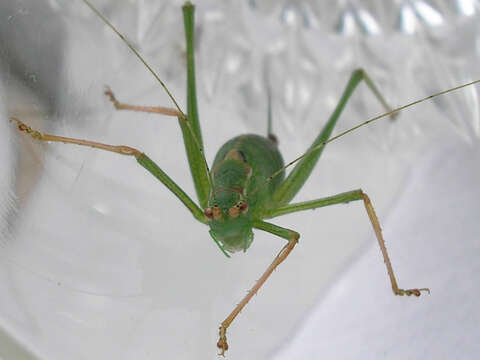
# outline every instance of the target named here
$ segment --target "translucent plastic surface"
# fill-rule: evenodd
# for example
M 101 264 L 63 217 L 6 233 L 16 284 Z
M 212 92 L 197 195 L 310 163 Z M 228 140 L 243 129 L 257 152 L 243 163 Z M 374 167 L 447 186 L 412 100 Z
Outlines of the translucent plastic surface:
M 107 83 L 121 101 L 142 105 L 172 105 L 159 85 L 128 49 L 81 1 L 1 1 L 1 55 L 2 144 L 1 213 L 0 325 L 4 333 L 39 358 L 102 359 L 215 358 L 218 325 L 262 273 L 285 242 L 258 231 L 249 252 L 226 259 L 213 242 L 206 227 L 196 222 L 182 204 L 131 158 L 71 145 L 38 143 L 8 127 L 7 114 L 18 117 L 39 130 L 60 135 L 135 147 L 150 155 L 186 192 L 195 198 L 178 124 L 174 119 L 146 114 L 114 111 L 102 92 Z M 442 17 L 433 24 L 418 9 L 420 2 L 396 2 L 390 6 L 350 2 L 326 9 L 292 2 L 260 3 L 252 2 L 202 2 L 197 9 L 197 74 L 200 115 L 207 159 L 210 164 L 218 148 L 228 139 L 241 133 L 266 133 L 268 86 L 272 89 L 273 126 L 286 161 L 304 152 L 335 107 L 353 69 L 363 66 L 394 107 L 480 77 L 478 69 L 478 20 L 474 6 L 471 12 L 459 11 L 458 2 L 429 3 Z M 389 210 L 398 203 L 421 155 L 449 142 L 474 149 L 479 136 L 477 88 L 473 87 L 429 101 L 402 113 L 396 121 L 386 119 L 330 144 L 310 179 L 294 201 L 312 199 L 360 188 L 370 195 L 382 223 L 388 224 Z M 361 203 L 289 215 L 273 221 L 301 232 L 301 243 L 229 329 L 229 359 L 263 359 L 277 357 L 328 288 L 365 242 L 377 246 Z M 142 1 L 138 2 L 94 1 L 101 11 L 126 35 L 165 82 L 183 107 L 185 102 L 185 71 L 183 22 L 179 2 Z M 384 111 L 362 83 L 343 112 L 336 134 Z M 403 269 L 417 269 L 418 261 L 390 254 L 404 286 L 429 286 L 437 270 L 421 267 L 409 280 L 401 276 Z M 375 288 L 380 293 L 357 292 L 366 302 L 391 294 L 380 256 L 375 252 L 380 280 Z M 439 216 L 447 213 L 440 189 L 428 199 L 428 207 Z M 364 31 L 366 18 L 376 20 L 378 31 Z M 402 238 L 390 231 L 387 236 L 388 243 L 402 244 Z M 435 233 L 434 221 L 422 223 L 424 233 Z M 437 163 L 455 159 L 453 146 Z M 398 309 L 423 299 L 400 299 Z M 413 202 L 405 205 L 412 213 L 417 205 Z M 420 258 L 435 256 L 426 250 Z

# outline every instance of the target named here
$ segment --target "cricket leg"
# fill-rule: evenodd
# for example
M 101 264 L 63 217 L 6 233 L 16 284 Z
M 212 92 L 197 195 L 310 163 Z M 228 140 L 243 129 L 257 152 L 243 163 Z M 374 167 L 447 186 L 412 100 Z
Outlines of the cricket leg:
M 205 173 L 208 175 L 208 165 L 203 155 L 203 151 L 202 146 L 194 133 L 193 127 L 188 118 L 186 118 L 184 114 L 173 108 L 163 107 L 141 106 L 123 103 L 119 102 L 116 98 L 112 90 L 107 86 L 104 93 L 110 100 L 117 110 L 126 110 L 151 113 L 160 114 L 177 117 L 184 136 L 185 145 L 192 175 L 195 183 L 200 192 L 196 191 L 200 198 L 205 193 L 205 189 L 210 189 L 210 182 L 207 176 L 207 182 L 203 182 Z
M 385 107 L 386 111 L 391 111 L 391 109 L 366 72 L 362 69 L 357 69 L 352 74 L 340 99 L 340 100 L 331 116 L 317 137 L 311 145 L 305 154 L 306 154 L 297 164 L 282 183 L 279 186 L 273 195 L 274 202 L 280 206 L 288 204 L 302 187 L 309 177 L 325 146 L 320 145 L 327 142 L 345 106 L 359 83 L 363 80 L 381 104 Z
M 60 142 L 68 144 L 72 144 L 91 147 L 97 149 L 113 152 L 123 155 L 134 156 L 139 164 L 142 166 L 166 186 L 188 209 L 196 219 L 203 223 L 207 223 L 207 219 L 204 213 L 198 206 L 172 179 L 154 162 L 144 153 L 132 147 L 122 145 L 118 146 L 91 141 L 72 138 L 40 133 L 39 131 L 33 129 L 16 118 L 11 117 L 9 121 L 14 121 L 17 125 L 18 130 L 24 132 L 37 140 L 49 142 Z
M 186 42 L 187 78 L 187 115 L 188 121 L 180 121 L 186 152 L 198 200 L 200 205 L 204 210 L 208 205 L 208 200 L 212 184 L 212 180 L 210 176 L 208 165 L 205 159 L 203 142 L 198 111 L 196 91 L 195 66 L 194 23 L 194 5 L 188 1 L 182 6 L 184 21 L 185 36 Z
M 104 93 L 110 100 L 117 110 L 126 110 L 151 113 L 160 114 L 177 117 L 184 136 L 184 140 L 191 171 L 196 187 L 200 199 L 206 192 L 210 187 L 210 181 L 208 177 L 209 170 L 203 152 L 202 146 L 195 134 L 190 120 L 181 112 L 173 108 L 163 107 L 141 106 L 123 103 L 119 102 L 116 98 L 112 90 L 107 86 Z M 207 182 L 204 182 L 204 175 L 207 174 Z
M 164 107 L 141 106 L 122 103 L 117 100 L 114 94 L 111 89 L 107 86 L 105 89 L 104 93 L 109 99 L 117 110 L 127 110 L 143 112 L 161 114 L 169 116 L 180 117 L 184 115 L 179 111 L 177 109 Z
M 428 288 L 409 289 L 405 290 L 398 287 L 397 282 L 387 251 L 379 222 L 368 195 L 359 189 L 320 199 L 292 204 L 279 207 L 269 211 L 264 218 L 272 218 L 286 214 L 304 210 L 315 209 L 321 207 L 343 203 L 347 203 L 353 201 L 362 200 L 377 238 L 387 269 L 390 278 L 392 289 L 395 295 L 420 296 L 421 291 L 431 292 Z
M 227 329 L 237 316 L 250 300 L 254 296 L 276 268 L 279 265 L 285 260 L 298 242 L 299 236 L 297 232 L 272 224 L 259 220 L 254 222 L 254 228 L 272 233 L 273 234 L 288 240 L 288 242 L 281 250 L 260 278 L 250 290 L 247 294 L 234 309 L 221 324 L 219 330 L 219 341 L 217 342 L 217 346 L 221 351 L 219 355 L 225 356 L 223 355 L 228 349 L 226 334 Z
M 198 115 L 195 80 L 194 55 L 194 5 L 188 1 L 183 5 L 183 9 L 186 41 L 187 75 L 187 115 L 184 115 L 174 98 L 166 86 L 145 60 L 105 16 L 103 16 L 88 0 L 83 0 L 86 5 L 96 14 L 101 18 L 103 22 L 113 30 L 139 59 L 152 74 L 164 89 L 175 105 L 180 116 L 174 115 L 178 117 L 182 133 L 190 169 L 193 179 L 198 199 L 201 207 L 206 208 L 208 204 L 208 199 L 211 187 L 211 181 L 208 168 L 203 151 L 203 144 Z M 137 107 L 125 104 L 130 110 L 145 111 L 172 115 L 170 109 L 148 108 Z

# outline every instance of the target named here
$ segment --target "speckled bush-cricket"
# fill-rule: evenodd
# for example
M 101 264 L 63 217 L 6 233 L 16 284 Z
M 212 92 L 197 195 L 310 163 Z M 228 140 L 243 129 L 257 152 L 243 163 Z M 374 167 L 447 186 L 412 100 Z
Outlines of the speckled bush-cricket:
M 255 135 L 243 135 L 231 139 L 220 148 L 210 169 L 203 154 L 203 145 L 196 102 L 194 59 L 194 6 L 187 2 L 183 7 L 186 37 L 187 81 L 187 113 L 183 111 L 160 79 L 126 40 L 122 38 L 154 75 L 167 92 L 174 104 L 174 108 L 148 107 L 125 104 L 118 101 L 111 90 L 107 89 L 106 94 L 113 103 L 116 109 L 148 112 L 177 117 L 182 131 L 188 160 L 196 191 L 198 204 L 179 187 L 160 167 L 141 151 L 127 146 L 115 146 L 89 141 L 44 134 L 32 129 L 17 119 L 18 128 L 39 140 L 62 142 L 93 147 L 135 157 L 138 163 L 159 180 L 182 202 L 197 220 L 209 226 L 212 239 L 227 258 L 234 252 L 247 250 L 253 241 L 253 229 L 263 230 L 287 240 L 286 244 L 250 291 L 220 325 L 218 346 L 222 355 L 228 349 L 226 333 L 229 326 L 244 307 L 265 282 L 277 266 L 285 260 L 298 242 L 299 234 L 293 230 L 280 227 L 265 220 L 289 213 L 353 201 L 363 201 L 384 257 L 394 294 L 419 296 L 426 288 L 409 289 L 405 290 L 399 288 L 385 247 L 379 223 L 368 196 L 361 190 L 354 190 L 324 198 L 298 203 L 290 203 L 308 179 L 326 144 L 358 128 L 384 117 L 393 115 L 404 108 L 457 88 L 433 95 L 397 109 L 391 110 L 379 91 L 365 72 L 359 69 L 353 73 L 335 110 L 315 140 L 304 154 L 285 165 L 277 147 L 277 141 L 273 133 L 271 115 L 268 119 L 268 132 L 266 137 Z M 342 111 L 357 85 L 363 81 L 386 109 L 386 113 L 365 122 L 334 137 L 331 134 Z M 115 32 L 121 36 L 115 28 L 85 0 L 84 0 Z M 294 165 L 296 165 L 286 177 L 285 170 Z

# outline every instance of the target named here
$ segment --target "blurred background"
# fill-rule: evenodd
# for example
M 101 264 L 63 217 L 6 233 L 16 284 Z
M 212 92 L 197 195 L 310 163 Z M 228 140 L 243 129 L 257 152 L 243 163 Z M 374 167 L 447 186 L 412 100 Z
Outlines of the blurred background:
M 160 86 L 128 49 L 81 1 L 3 0 L 0 5 L 0 135 L 2 139 L 0 190 L 0 356 L 6 359 L 155 359 L 168 356 L 177 359 L 216 358 L 217 327 L 282 248 L 283 240 L 257 231 L 249 252 L 227 259 L 212 241 L 206 227 L 196 222 L 181 203 L 130 158 L 72 145 L 38 143 L 15 130 L 7 117 L 15 116 L 42 132 L 134 147 L 148 153 L 190 196 L 195 197 L 179 129 L 175 119 L 147 114 L 115 111 L 102 92 L 108 84 L 121 101 L 142 105 L 172 105 Z M 479 270 L 480 226 L 477 222 L 480 172 L 478 87 L 470 87 L 409 108 L 394 121 L 387 118 L 329 144 L 310 179 L 294 201 L 309 200 L 359 188 L 369 194 L 381 223 L 400 287 L 430 287 L 433 294 L 412 299 L 393 296 L 381 256 L 362 203 L 342 205 L 280 217 L 272 222 L 299 231 L 301 242 L 228 330 L 229 359 L 400 358 L 470 359 L 480 350 L 476 341 L 480 312 L 474 301 L 479 292 L 476 276 Z M 267 88 L 271 88 L 273 126 L 286 162 L 305 152 L 333 110 L 353 70 L 362 66 L 394 107 L 479 78 L 479 1 L 349 1 L 331 2 L 299 1 L 202 1 L 196 9 L 197 90 L 206 157 L 210 164 L 217 150 L 227 139 L 242 133 L 267 134 Z M 157 72 L 183 107 L 185 103 L 185 52 L 181 1 L 97 1 L 93 2 L 134 45 Z M 384 112 L 365 84 L 360 84 L 340 119 L 335 134 Z

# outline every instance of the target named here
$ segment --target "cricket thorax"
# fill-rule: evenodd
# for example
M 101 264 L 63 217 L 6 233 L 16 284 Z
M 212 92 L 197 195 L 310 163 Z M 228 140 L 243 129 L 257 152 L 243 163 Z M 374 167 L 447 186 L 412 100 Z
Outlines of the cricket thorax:
M 229 207 L 233 205 L 232 201 L 235 202 L 241 198 L 246 196 L 246 190 L 251 173 L 251 167 L 246 163 L 233 157 L 227 157 L 215 166 L 212 172 L 213 187 L 210 202 L 215 201 L 218 203 L 226 203 L 223 205 Z M 233 153 L 234 149 L 230 152 Z

